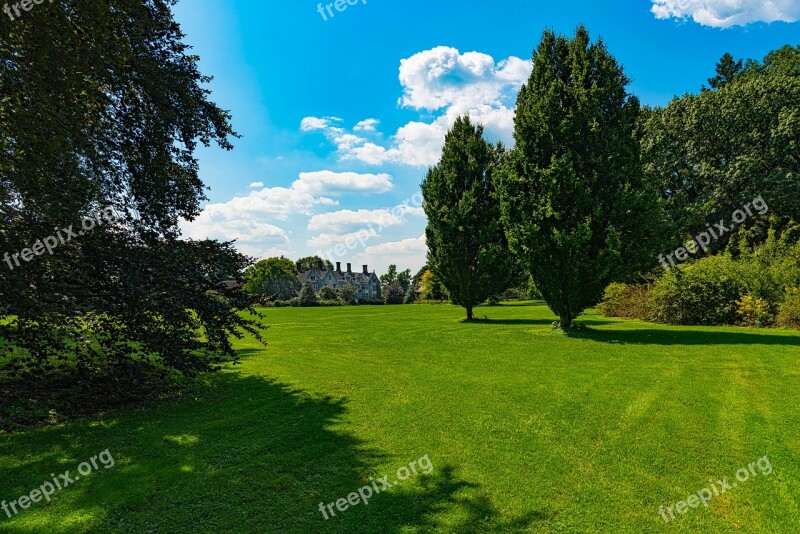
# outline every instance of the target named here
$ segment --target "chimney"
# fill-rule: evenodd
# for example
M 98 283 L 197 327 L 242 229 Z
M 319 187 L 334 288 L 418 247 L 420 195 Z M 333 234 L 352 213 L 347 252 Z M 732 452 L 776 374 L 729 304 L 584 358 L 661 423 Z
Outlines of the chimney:
M 341 273 L 341 262 L 336 262 L 336 271 L 337 273 Z
M 298 261 L 297 263 L 296 261 L 296 265 L 298 273 L 302 273 L 303 271 L 301 262 Z
M 368 269 L 368 265 L 363 265 L 363 274 L 365 275 L 369 275 Z
M 317 263 L 317 269 L 321 271 L 325 270 L 324 268 L 324 264 L 322 260 L 318 260 Z
M 347 273 L 351 273 L 352 272 L 351 267 L 351 263 L 347 263 Z

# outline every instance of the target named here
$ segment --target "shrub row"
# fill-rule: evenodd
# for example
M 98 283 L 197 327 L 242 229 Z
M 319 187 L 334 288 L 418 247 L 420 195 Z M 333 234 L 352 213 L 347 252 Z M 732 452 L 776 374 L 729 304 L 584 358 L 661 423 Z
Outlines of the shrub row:
M 611 284 L 606 290 L 603 301 L 598 305 L 598 311 L 606 316 L 637 319 L 677 325 L 738 325 L 760 327 L 774 326 L 800 328 L 800 290 L 790 285 L 796 278 L 800 263 L 791 263 L 780 257 L 775 261 L 768 261 L 761 255 L 757 253 L 734 259 L 727 255 L 711 256 L 667 272 L 652 285 Z

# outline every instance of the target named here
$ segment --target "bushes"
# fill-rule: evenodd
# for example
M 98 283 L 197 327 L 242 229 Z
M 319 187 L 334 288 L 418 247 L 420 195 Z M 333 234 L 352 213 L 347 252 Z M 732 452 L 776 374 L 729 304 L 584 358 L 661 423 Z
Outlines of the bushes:
M 300 306 L 318 306 L 318 299 L 316 295 L 310 282 L 307 281 L 303 284 L 299 299 Z
M 338 289 L 338 298 L 342 300 L 345 304 L 358 304 L 358 288 L 351 284 L 345 284 Z
M 759 327 L 763 327 L 770 326 L 774 321 L 774 315 L 772 312 L 770 303 L 764 299 L 750 294 L 747 294 L 737 301 L 737 315 L 739 319 L 739 324 L 744 326 Z
M 383 292 L 384 298 L 385 303 L 389 305 L 396 304 L 402 304 L 404 300 L 405 293 L 400 285 L 400 284 L 393 282 L 388 284 Z
M 680 325 L 716 325 L 735 324 L 737 320 L 737 303 L 748 291 L 736 271 L 733 260 L 726 256 L 713 256 L 668 272 L 654 286 L 648 305 L 650 318 L 657 322 Z
M 317 292 L 317 296 L 320 301 L 333 301 L 339 299 L 339 295 L 335 289 L 329 286 L 324 286 Z
M 780 307 L 780 310 L 777 316 L 776 322 L 778 326 L 789 328 L 800 328 L 800 290 L 795 289 L 788 294 L 785 300 Z
M 630 285 L 618 283 L 613 283 L 606 288 L 603 301 L 597 307 L 598 311 L 604 315 L 610 317 L 616 317 L 630 319 L 636 318 L 646 320 L 648 317 L 648 303 L 651 293 L 651 287 L 647 285 Z

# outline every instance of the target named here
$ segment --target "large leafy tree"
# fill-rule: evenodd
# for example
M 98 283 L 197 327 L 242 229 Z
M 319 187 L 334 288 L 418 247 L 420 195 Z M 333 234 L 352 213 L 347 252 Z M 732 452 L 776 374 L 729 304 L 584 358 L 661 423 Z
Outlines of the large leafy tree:
M 314 255 L 302 258 L 298 261 L 300 268 L 304 271 L 309 271 L 317 268 L 320 262 L 322 262 L 324 268 L 328 270 L 333 270 L 333 265 L 331 261 L 326 259 L 324 260 L 319 256 Z
M 667 107 L 649 112 L 644 128 L 643 157 L 647 179 L 660 187 L 675 226 L 674 241 L 679 243 L 721 220 L 728 225 L 734 212 L 759 196 L 763 196 L 779 226 L 788 225 L 792 219 L 800 221 L 800 89 L 800 48 L 785 47 L 768 55 L 763 62 L 748 61 L 746 68 L 715 90 L 674 99 Z M 767 223 L 757 216 L 744 221 L 745 226 L 760 225 L 761 241 L 767 237 Z M 711 252 L 726 247 L 729 233 L 712 242 Z
M 500 293 L 509 287 L 513 263 L 500 222 L 500 209 L 495 195 L 492 176 L 502 157 L 503 149 L 489 144 L 483 139 L 483 126 L 472 124 L 469 116 L 459 117 L 446 137 L 440 162 L 429 170 L 421 186 L 428 223 L 426 234 L 429 266 L 447 289 L 453 302 L 465 308 L 468 321 L 473 319 L 473 309 L 493 294 Z
M 532 276 L 548 305 L 559 316 L 562 328 L 568 328 L 579 314 L 599 300 L 605 287 L 611 282 L 654 265 L 660 231 L 656 197 L 643 183 L 640 167 L 637 123 L 640 108 L 638 100 L 625 91 L 629 81 L 620 66 L 601 41 L 593 44 L 585 27 L 579 27 L 573 40 L 546 30 L 533 57 L 533 72 L 518 96 L 514 136 L 517 146 L 507 157 L 497 180 L 503 220 L 511 247 Z
M 257 325 L 236 313 L 248 306 L 245 295 L 226 289 L 220 281 L 239 277 L 250 261 L 225 242 L 179 240 L 178 220 L 195 218 L 205 197 L 194 153 L 198 143 L 232 149 L 230 115 L 209 100 L 205 77 L 198 71 L 197 57 L 190 55 L 171 12 L 173 1 L 77 0 L 45 3 L 11 23 L 0 23 L 0 251 L 21 251 L 103 208 L 115 213 L 116 222 L 101 225 L 16 268 L 0 268 L 0 338 L 0 357 L 10 374 L 41 377 L 44 372 L 78 370 L 90 377 L 108 371 L 127 373 L 122 385 L 133 389 L 132 379 L 150 364 L 192 373 L 209 369 L 222 353 L 235 357 L 229 338 L 246 330 L 258 336 Z
M 287 300 L 297 296 L 302 286 L 298 281 L 296 265 L 291 260 L 281 257 L 262 260 L 245 270 L 245 281 L 244 289 L 254 295 L 273 300 Z

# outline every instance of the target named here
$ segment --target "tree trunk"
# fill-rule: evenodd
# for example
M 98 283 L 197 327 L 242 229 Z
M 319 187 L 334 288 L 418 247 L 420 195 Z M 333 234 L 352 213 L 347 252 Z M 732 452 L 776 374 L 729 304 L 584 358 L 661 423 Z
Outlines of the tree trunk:
M 560 316 L 560 325 L 563 330 L 566 330 L 570 328 L 572 323 L 573 318 L 572 320 L 571 314 L 567 313 L 562 313 Z
M 473 309 L 472 307 L 468 307 L 466 308 L 467 312 L 467 320 L 469 321 L 473 320 L 474 316 L 473 315 Z

